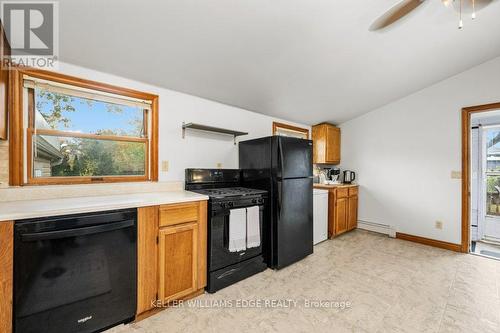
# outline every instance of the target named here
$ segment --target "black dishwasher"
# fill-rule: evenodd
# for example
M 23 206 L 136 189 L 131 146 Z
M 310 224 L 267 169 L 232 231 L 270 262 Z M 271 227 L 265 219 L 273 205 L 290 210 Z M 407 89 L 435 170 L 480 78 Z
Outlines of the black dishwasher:
M 129 209 L 67 216 L 16 221 L 15 226 L 14 257 L 14 333 L 79 332 L 98 332 L 121 323 L 129 322 L 134 319 L 136 307 L 137 253 L 137 209 Z

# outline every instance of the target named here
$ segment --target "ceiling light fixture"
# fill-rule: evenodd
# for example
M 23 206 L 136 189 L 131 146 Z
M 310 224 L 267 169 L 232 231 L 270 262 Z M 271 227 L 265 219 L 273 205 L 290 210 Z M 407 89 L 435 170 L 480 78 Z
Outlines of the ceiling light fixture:
M 412 12 L 424 7 L 422 4 L 431 1 L 423 0 L 398 0 L 398 2 L 383 13 L 370 25 L 369 30 L 372 31 L 382 30 L 398 21 Z M 462 29 L 464 25 L 464 15 L 470 16 L 472 20 L 476 20 L 476 12 L 481 10 L 488 6 L 492 3 L 500 0 L 439 0 L 445 7 L 450 8 L 458 13 L 459 17 L 458 28 Z
M 459 20 L 459 24 L 458 28 L 461 29 L 463 28 L 462 10 L 462 0 L 458 0 L 460 1 L 460 5 Z

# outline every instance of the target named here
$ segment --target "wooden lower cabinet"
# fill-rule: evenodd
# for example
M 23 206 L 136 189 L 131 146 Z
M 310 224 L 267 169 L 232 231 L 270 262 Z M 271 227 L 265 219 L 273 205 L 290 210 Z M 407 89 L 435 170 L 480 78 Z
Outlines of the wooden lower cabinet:
M 13 236 L 14 224 L 12 221 L 2 222 L 0 220 L 0 332 L 4 333 L 8 333 L 12 331 L 13 301 L 13 240 L 14 240 Z
M 175 226 L 162 228 L 159 233 L 159 299 L 163 302 L 168 302 L 172 300 L 179 299 L 196 291 L 197 289 L 197 266 L 198 238 L 197 223 L 188 223 Z
M 338 198 L 335 200 L 334 219 L 334 226 L 335 234 L 337 235 L 347 231 L 348 223 L 348 199 L 346 198 Z
M 207 232 L 207 201 L 138 208 L 138 297 L 137 316 L 160 306 L 163 307 L 171 301 L 188 298 L 200 291 L 206 286 Z
M 158 228 L 158 206 L 138 208 L 138 234 L 137 238 L 138 260 L 138 266 L 137 283 L 138 287 L 137 300 L 137 313 L 139 314 L 152 309 L 158 297 L 158 246 L 157 242 L 159 229 Z
M 358 208 L 358 197 L 357 195 L 353 195 L 348 198 L 348 212 L 347 217 L 348 215 L 347 224 L 347 230 L 352 230 L 356 228 L 357 228 Z
M 329 239 L 351 230 L 357 228 L 358 206 L 358 186 L 342 187 L 338 187 L 332 186 L 329 190 L 329 208 L 328 229 Z

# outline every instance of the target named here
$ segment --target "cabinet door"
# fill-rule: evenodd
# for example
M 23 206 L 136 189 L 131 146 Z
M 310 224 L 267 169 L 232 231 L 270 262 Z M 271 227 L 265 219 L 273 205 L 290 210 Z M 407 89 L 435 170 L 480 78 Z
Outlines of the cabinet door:
M 356 195 L 354 196 L 349 197 L 348 202 L 348 230 L 356 229 L 357 225 L 358 201 L 358 196 Z
M 196 291 L 197 287 L 198 227 L 197 223 L 189 223 L 180 225 L 163 228 L 159 230 L 159 284 L 159 299 L 165 302 L 181 298 Z
M 326 143 L 326 163 L 340 163 L 340 129 L 336 127 L 328 125 L 326 130 L 326 134 L 327 138 Z
M 346 198 L 339 198 L 336 200 L 335 207 L 335 234 L 337 235 L 346 231 L 347 231 L 347 227 L 348 205 L 348 199 Z

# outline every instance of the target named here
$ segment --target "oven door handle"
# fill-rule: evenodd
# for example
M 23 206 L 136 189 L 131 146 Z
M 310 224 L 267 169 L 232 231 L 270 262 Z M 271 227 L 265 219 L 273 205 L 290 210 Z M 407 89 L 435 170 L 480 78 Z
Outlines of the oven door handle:
M 35 233 L 31 233 L 21 234 L 21 241 L 27 242 L 43 240 L 62 239 L 60 238 L 74 237 L 87 235 L 111 231 L 130 227 L 134 225 L 135 220 L 127 220 L 123 221 L 117 222 L 95 226 L 63 230 L 58 231 L 54 231 Z

